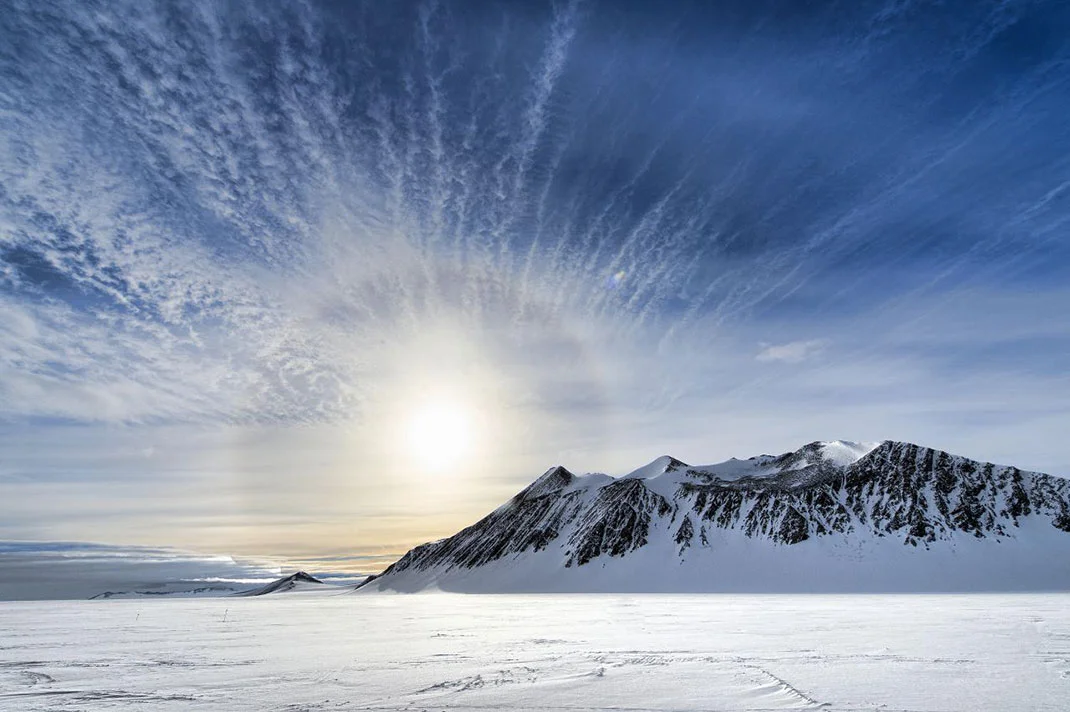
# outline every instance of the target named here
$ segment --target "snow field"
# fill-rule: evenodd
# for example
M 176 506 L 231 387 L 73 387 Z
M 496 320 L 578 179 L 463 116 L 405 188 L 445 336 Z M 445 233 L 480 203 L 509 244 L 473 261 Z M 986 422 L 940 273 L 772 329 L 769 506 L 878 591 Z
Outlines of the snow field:
M 607 595 L 469 596 L 445 594 L 312 596 L 289 593 L 261 598 L 36 602 L 0 603 L 0 710 L 36 711 L 89 710 L 491 710 L 779 710 L 784 709 L 949 711 L 1066 710 L 1070 694 L 1070 595 Z

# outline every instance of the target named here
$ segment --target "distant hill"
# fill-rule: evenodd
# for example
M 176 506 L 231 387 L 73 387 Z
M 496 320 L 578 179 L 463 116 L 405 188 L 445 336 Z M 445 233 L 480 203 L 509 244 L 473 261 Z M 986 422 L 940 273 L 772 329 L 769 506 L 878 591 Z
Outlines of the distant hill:
M 298 572 L 278 579 L 262 587 L 234 594 L 238 596 L 258 596 L 276 593 L 282 593 L 294 591 L 301 591 L 318 590 L 322 591 L 335 589 L 340 591 L 340 587 L 328 584 L 302 571 Z

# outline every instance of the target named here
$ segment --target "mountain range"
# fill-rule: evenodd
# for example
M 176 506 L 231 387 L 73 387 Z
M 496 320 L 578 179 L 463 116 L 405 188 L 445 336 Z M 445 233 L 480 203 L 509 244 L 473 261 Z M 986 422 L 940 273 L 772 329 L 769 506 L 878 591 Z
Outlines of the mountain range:
M 552 468 L 500 507 L 453 536 L 414 548 L 362 588 L 369 591 L 560 592 L 840 592 L 1070 590 L 1070 480 L 974 460 L 906 442 L 861 443 L 832 441 L 811 443 L 793 452 L 695 467 L 666 455 L 618 479 L 604 474 L 577 475 L 560 466 Z

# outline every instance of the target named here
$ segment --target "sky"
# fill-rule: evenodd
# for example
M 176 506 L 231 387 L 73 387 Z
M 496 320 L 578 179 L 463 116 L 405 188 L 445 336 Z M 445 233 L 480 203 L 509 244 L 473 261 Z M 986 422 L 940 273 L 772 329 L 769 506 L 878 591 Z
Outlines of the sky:
M 1062 2 L 761 1 L 695 2 L 41 2 L 9 0 L 0 16 L 0 522 L 1 558 L 80 557 L 79 541 L 130 552 L 194 551 L 190 571 L 216 556 L 250 557 L 261 572 L 295 564 L 376 571 L 415 544 L 448 535 L 491 510 L 552 465 L 621 475 L 666 452 L 692 464 L 789 451 L 814 440 L 905 440 L 984 460 L 1070 476 L 1066 437 L 1070 410 L 1070 6 Z

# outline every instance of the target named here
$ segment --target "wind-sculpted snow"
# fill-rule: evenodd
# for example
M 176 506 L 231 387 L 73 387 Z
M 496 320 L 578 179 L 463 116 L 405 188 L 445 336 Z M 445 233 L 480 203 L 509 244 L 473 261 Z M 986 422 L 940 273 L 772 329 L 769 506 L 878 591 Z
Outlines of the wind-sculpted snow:
M 202 600 L 0 602 L 0 710 L 15 712 L 463 712 L 536 709 L 540 712 L 770 712 L 780 710 L 839 712 L 1065 712 L 1070 694 L 1070 610 L 1064 595 L 864 596 L 648 596 L 626 595 L 540 596 L 319 596 L 297 592 L 278 596 Z
M 660 578 L 668 568 L 690 571 L 687 589 L 731 586 L 732 571 L 745 551 L 758 547 L 758 554 L 809 560 L 815 554 L 834 563 L 837 574 L 850 576 L 850 561 L 861 562 L 860 574 L 889 556 L 902 561 L 903 551 L 913 551 L 927 571 L 903 579 L 907 589 L 912 577 L 924 588 L 1000 588 L 998 565 L 987 576 L 983 568 L 964 578 L 942 578 L 939 561 L 949 560 L 949 571 L 984 559 L 985 546 L 1019 554 L 1018 567 L 1053 545 L 1070 555 L 1070 480 L 977 461 L 912 444 L 888 441 L 876 446 L 816 442 L 790 453 L 695 468 L 666 456 L 618 480 L 601 475 L 576 476 L 561 467 L 551 469 L 504 506 L 452 537 L 415 548 L 383 573 L 370 587 L 413 589 L 457 579 L 476 580 L 466 570 L 509 567 L 512 584 L 523 590 L 537 571 L 538 587 L 557 588 L 552 579 L 566 569 L 584 569 L 595 581 L 617 559 L 632 563 L 635 577 Z M 1054 558 L 1039 587 L 1070 587 L 1070 568 Z M 829 587 L 867 588 L 864 578 L 852 583 L 828 579 Z M 582 574 L 569 574 L 567 588 L 585 586 Z M 763 573 L 762 588 L 776 584 L 776 571 Z

